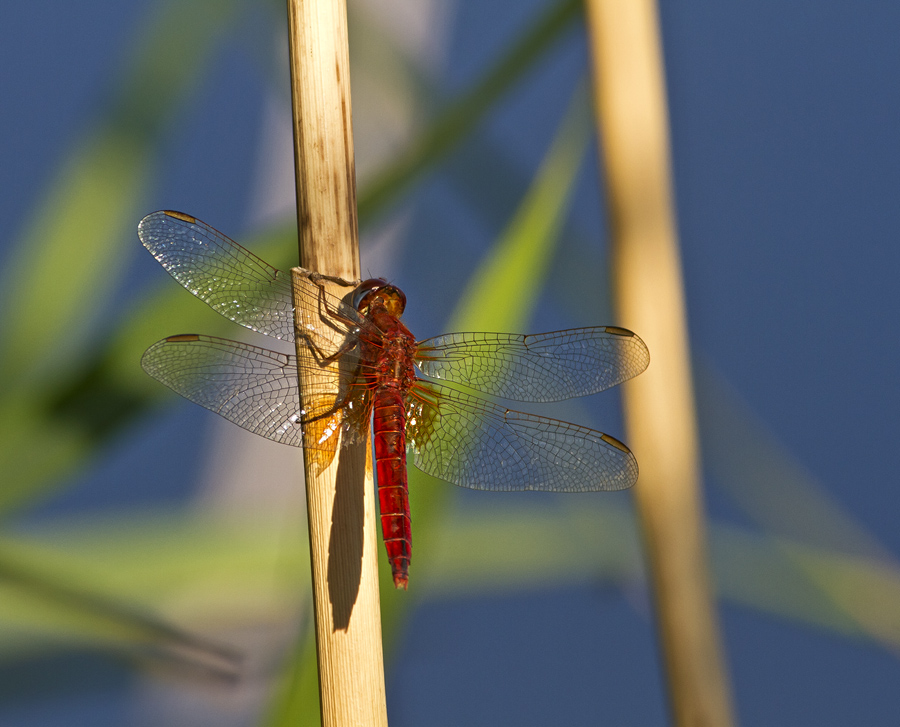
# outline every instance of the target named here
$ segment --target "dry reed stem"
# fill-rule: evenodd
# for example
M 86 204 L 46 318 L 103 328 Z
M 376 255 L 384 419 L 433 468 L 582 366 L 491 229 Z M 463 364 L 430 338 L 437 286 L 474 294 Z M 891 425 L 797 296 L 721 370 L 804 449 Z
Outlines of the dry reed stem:
M 629 445 L 635 450 L 641 469 L 635 495 L 648 559 L 674 723 L 680 726 L 725 727 L 733 723 L 730 691 L 719 640 L 717 616 L 708 573 L 705 525 L 699 488 L 698 450 L 683 291 L 670 181 L 668 120 L 657 14 L 653 0 L 588 0 L 586 5 L 593 64 L 595 99 L 611 221 L 614 292 L 620 323 L 638 332 L 651 350 L 651 365 L 643 375 L 625 385 L 623 394 Z
M 322 723 L 324 727 L 352 725 L 387 725 L 378 584 L 375 492 L 367 445 L 344 447 L 329 467 L 318 473 L 315 459 L 305 452 L 307 497 Z M 309 270 L 354 281 L 359 277 L 358 236 L 350 95 L 346 8 L 344 0 L 288 0 L 290 54 L 301 266 Z

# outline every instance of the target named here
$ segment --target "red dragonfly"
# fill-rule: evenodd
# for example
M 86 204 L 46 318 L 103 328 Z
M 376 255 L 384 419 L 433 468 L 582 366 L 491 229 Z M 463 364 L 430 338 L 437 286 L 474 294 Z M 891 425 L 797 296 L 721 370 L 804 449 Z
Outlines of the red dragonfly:
M 453 484 L 478 490 L 576 492 L 625 489 L 636 482 L 639 468 L 630 450 L 614 437 L 589 428 L 513 410 L 417 376 L 416 370 L 433 379 L 441 379 L 503 399 L 547 403 L 599 392 L 643 372 L 650 360 L 645 343 L 633 332 L 614 326 L 579 328 L 534 335 L 491 333 L 452 333 L 418 342 L 400 320 L 406 296 L 396 287 L 379 278 L 355 284 L 339 281 L 351 292 L 341 298 L 326 291 L 325 277 L 306 272 L 300 287 L 299 325 L 296 329 L 291 276 L 276 269 L 203 222 L 180 212 L 158 211 L 141 220 L 138 234 L 145 247 L 178 282 L 225 317 L 250 329 L 286 341 L 302 340 L 298 349 L 304 392 L 299 391 L 296 357 L 239 342 L 193 334 L 168 337 L 147 349 L 141 364 L 149 374 L 184 397 L 267 439 L 309 449 L 321 467 L 332 460 L 339 441 L 363 441 L 372 430 L 383 534 L 396 588 L 407 588 L 411 548 L 406 462 L 407 452 L 418 469 Z

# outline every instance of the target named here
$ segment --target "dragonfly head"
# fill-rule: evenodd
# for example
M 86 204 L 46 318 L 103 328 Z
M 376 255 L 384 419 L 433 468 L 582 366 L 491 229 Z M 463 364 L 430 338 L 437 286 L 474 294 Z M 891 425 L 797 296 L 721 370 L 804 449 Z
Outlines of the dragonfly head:
M 390 284 L 386 280 L 379 278 L 365 280 L 355 289 L 353 296 L 353 304 L 357 311 L 363 314 L 367 313 L 373 304 L 379 303 L 385 307 L 390 315 L 398 317 L 403 313 L 406 303 L 405 294 L 398 288 Z

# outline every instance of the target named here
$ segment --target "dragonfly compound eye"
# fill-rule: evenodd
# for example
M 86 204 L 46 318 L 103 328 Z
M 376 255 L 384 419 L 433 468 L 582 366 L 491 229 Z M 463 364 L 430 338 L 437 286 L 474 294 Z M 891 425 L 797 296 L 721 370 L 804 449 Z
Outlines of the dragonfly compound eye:
M 406 302 L 405 294 L 398 288 L 390 284 L 386 280 L 378 278 L 364 281 L 355 290 L 353 296 L 353 304 L 357 311 L 364 314 L 374 302 L 379 301 L 383 304 L 390 314 L 399 317 L 405 308 Z
M 364 280 L 354 291 L 352 297 L 352 302 L 353 306 L 357 311 L 362 312 L 371 304 L 374 299 L 374 293 L 387 284 L 386 280 L 378 278 Z

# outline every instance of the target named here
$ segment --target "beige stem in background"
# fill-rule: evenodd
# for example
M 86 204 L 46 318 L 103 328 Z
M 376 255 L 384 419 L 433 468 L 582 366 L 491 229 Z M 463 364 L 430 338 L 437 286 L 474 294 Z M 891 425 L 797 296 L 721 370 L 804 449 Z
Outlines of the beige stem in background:
M 637 332 L 649 346 L 652 364 L 644 374 L 625 384 L 623 396 L 629 444 L 638 458 L 641 473 L 634 492 L 653 586 L 658 625 L 674 723 L 680 727 L 727 727 L 733 720 L 729 683 L 719 638 L 718 622 L 707 565 L 706 531 L 699 485 L 698 450 L 684 297 L 671 190 L 667 106 L 657 14 L 653 0 L 588 0 L 586 5 L 593 60 L 594 91 L 611 222 L 613 283 L 619 323 Z

